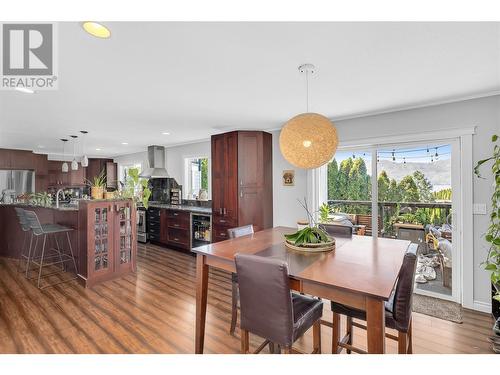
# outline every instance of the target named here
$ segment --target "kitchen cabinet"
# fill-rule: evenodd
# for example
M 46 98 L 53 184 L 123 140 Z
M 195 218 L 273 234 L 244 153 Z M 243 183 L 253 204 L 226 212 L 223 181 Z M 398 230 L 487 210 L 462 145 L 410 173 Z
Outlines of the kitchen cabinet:
M 47 176 L 48 174 L 48 162 L 47 155 L 41 154 L 34 154 L 34 166 L 35 172 L 37 176 Z
M 184 211 L 170 210 L 166 210 L 167 224 L 167 244 L 171 246 L 186 250 L 190 250 L 191 246 L 191 223 L 190 212 Z
M 24 150 L 0 149 L 0 168 L 7 169 L 30 170 L 35 170 L 34 161 L 35 163 L 33 151 Z
M 9 169 L 11 161 L 10 160 L 10 150 L 4 149 L 0 149 L 0 168 L 3 169 Z
M 272 135 L 266 132 L 258 131 L 236 131 L 212 136 L 211 140 L 212 162 L 212 202 L 213 242 L 217 242 L 228 238 L 227 229 L 234 227 L 252 224 L 255 231 L 273 227 L 272 192 Z
M 86 287 L 91 287 L 96 284 L 128 273 L 136 271 L 137 238 L 136 237 L 136 209 L 132 200 L 114 201 L 80 201 L 79 220 L 88 231 L 80 234 L 80 263 L 79 270 Z
M 148 227 L 149 238 L 151 242 L 184 250 L 191 250 L 191 217 L 190 212 L 180 210 L 170 209 L 148 208 Z
M 91 158 L 89 160 L 89 164 L 87 168 L 87 179 L 92 180 L 96 177 L 103 173 L 106 179 L 106 186 L 108 189 L 112 189 L 116 190 L 118 187 L 118 182 L 117 163 L 114 163 L 112 159 L 107 159 Z

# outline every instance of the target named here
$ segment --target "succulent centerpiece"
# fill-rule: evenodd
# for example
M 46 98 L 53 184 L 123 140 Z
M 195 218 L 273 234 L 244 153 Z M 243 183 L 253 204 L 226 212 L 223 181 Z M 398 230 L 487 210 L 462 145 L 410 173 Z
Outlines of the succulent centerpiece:
M 309 225 L 306 227 L 294 233 L 284 235 L 285 239 L 285 246 L 293 250 L 307 252 L 325 252 L 335 250 L 335 239 L 328 234 L 315 220 L 314 217 L 308 209 L 306 199 L 304 199 L 304 202 L 299 201 L 307 213 Z

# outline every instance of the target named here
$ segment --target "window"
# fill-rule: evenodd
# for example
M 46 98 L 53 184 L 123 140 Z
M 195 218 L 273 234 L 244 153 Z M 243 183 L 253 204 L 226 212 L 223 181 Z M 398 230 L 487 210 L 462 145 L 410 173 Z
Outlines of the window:
M 138 169 L 139 173 L 140 174 L 142 170 L 142 167 L 140 163 L 138 163 L 134 164 L 120 165 L 119 170 L 119 180 L 120 184 L 119 188 L 121 189 L 126 183 L 128 176 L 128 170 L 132 168 L 134 168 Z
M 207 194 L 207 199 L 210 199 L 210 195 L 211 195 L 209 178 L 210 174 L 209 172 L 210 168 L 209 158 L 205 157 L 192 157 L 188 158 L 185 158 L 184 193 L 183 194 L 185 199 L 196 199 L 200 198 L 200 191 L 204 190 Z

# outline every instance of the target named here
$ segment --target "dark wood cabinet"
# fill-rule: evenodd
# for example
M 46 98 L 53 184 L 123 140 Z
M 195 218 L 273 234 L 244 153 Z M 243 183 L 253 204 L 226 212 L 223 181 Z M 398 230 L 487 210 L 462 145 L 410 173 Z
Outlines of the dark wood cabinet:
M 190 212 L 180 210 L 160 208 L 154 208 L 150 207 L 148 210 L 148 232 L 150 241 L 156 243 L 184 250 L 191 250 L 191 221 Z
M 7 169 L 31 170 L 35 170 L 35 155 L 32 151 L 26 150 L 0 149 L 0 168 Z
M 137 249 L 136 226 L 136 212 L 134 203 L 130 200 L 122 201 L 81 201 L 79 212 L 79 220 L 83 228 L 87 228 L 86 233 L 80 233 L 80 260 L 79 271 L 85 286 L 90 287 L 100 282 L 108 280 L 136 270 L 136 255 Z
M 106 188 L 114 190 L 118 188 L 118 181 L 117 163 L 114 163 L 112 159 L 107 159 L 91 158 L 89 160 L 89 164 L 87 168 L 87 179 L 92 180 L 96 177 L 103 173 L 106 179 Z
M 212 154 L 212 201 L 213 243 L 227 239 L 227 229 L 233 227 L 252 224 L 255 231 L 273 227 L 272 190 L 272 135 L 266 132 L 258 131 L 236 131 L 212 136 L 211 140 Z
M 190 250 L 191 239 L 190 236 L 191 230 L 191 226 L 190 213 L 186 211 L 169 210 L 165 210 L 167 218 L 167 244 L 171 246 L 177 247 L 186 250 Z
M 47 176 L 48 174 L 48 162 L 47 155 L 43 154 L 34 154 L 34 168 L 37 176 Z
M 70 163 L 69 161 L 68 164 L 69 168 L 68 172 L 62 172 L 62 161 L 48 161 L 48 185 L 51 187 L 77 187 L 85 185 L 86 173 L 86 168 L 79 166 L 78 170 L 71 170 Z
M 9 169 L 10 167 L 11 162 L 10 157 L 10 151 L 12 150 L 4 149 L 0 149 L 0 168 L 5 169 Z

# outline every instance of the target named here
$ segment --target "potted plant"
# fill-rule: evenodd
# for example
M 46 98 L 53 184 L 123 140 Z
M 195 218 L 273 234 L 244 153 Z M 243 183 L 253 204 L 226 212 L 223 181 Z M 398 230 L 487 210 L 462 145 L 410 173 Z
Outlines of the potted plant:
M 480 174 L 480 167 L 487 162 L 491 162 L 491 171 L 494 178 L 493 194 L 491 200 L 490 224 L 487 230 L 485 238 L 490 245 L 487 258 L 483 263 L 485 269 L 491 272 L 491 281 L 496 291 L 493 296 L 494 301 L 500 301 L 500 147 L 497 143 L 498 139 L 498 135 L 492 135 L 492 141 L 494 144 L 493 155 L 488 158 L 478 162 L 474 169 L 474 173 L 480 178 L 482 178 Z M 496 314 L 497 320 L 494 329 L 496 333 L 500 335 L 500 317 L 498 317 L 499 312 L 497 310 Z
M 292 234 L 285 235 L 285 244 L 288 248 L 299 251 L 310 252 L 318 252 L 335 250 L 335 239 L 329 236 L 327 232 L 315 221 L 313 216 L 308 209 L 306 200 L 305 198 L 303 204 L 299 199 L 299 202 L 307 213 L 309 225 L 302 229 Z M 320 218 L 322 214 L 320 209 Z
M 104 174 L 104 171 L 100 171 L 102 172 L 97 176 L 96 176 L 91 180 L 86 180 L 86 184 L 91 187 L 91 195 L 92 199 L 103 199 L 103 195 L 106 187 L 106 178 Z
M 129 168 L 128 171 L 128 175 L 125 184 L 122 184 L 122 188 L 119 193 L 119 197 L 132 199 L 136 202 L 141 202 L 146 209 L 148 208 L 148 202 L 151 195 L 151 191 L 148 186 L 149 179 L 139 177 L 139 170 L 136 168 Z

